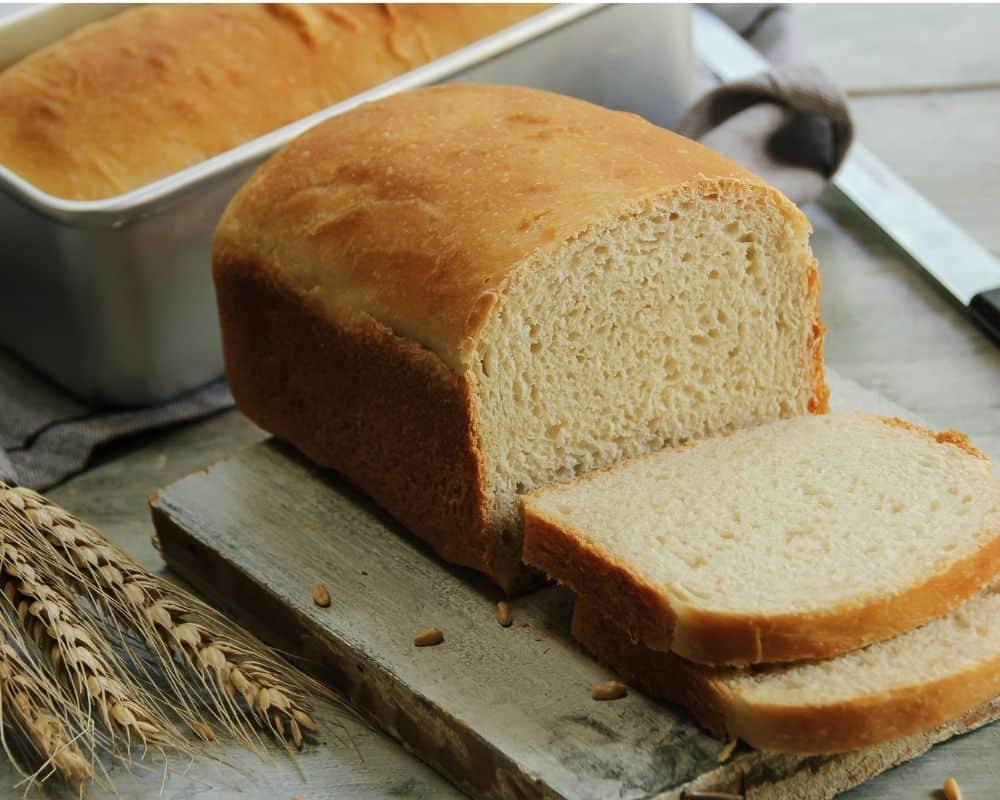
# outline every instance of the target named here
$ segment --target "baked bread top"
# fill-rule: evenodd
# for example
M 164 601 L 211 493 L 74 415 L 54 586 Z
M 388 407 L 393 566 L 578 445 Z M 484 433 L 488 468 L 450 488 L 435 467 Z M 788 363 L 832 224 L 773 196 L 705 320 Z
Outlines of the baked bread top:
M 629 114 L 609 110 L 576 99 L 525 88 L 465 84 L 425 88 L 368 104 L 316 127 L 285 148 L 258 171 L 232 201 L 216 232 L 216 265 L 260 260 L 265 252 L 286 283 L 321 300 L 339 319 L 365 314 L 433 351 L 458 374 L 464 372 L 481 328 L 506 288 L 523 270 L 544 262 L 545 255 L 595 227 L 635 213 L 654 196 L 687 195 L 693 205 L 722 201 L 719 189 L 735 183 L 751 189 L 755 202 L 785 222 L 789 241 L 805 241 L 810 227 L 804 215 L 781 194 L 734 163 L 700 145 Z
M 541 11 L 541 5 L 406 5 L 384 4 L 285 5 L 238 4 L 234 5 L 147 5 L 87 26 L 0 73 L 0 163 L 51 195 L 78 200 L 105 198 L 145 185 L 372 87 Z

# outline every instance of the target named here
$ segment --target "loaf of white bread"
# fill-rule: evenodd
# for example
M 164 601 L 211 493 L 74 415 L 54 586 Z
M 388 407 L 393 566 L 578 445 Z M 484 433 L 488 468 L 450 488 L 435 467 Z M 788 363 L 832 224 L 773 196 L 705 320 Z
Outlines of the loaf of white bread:
M 291 4 L 151 5 L 126 10 L 107 20 L 91 24 L 0 72 L 0 162 L 40 189 L 60 197 L 86 201 L 113 196 L 161 178 L 366 90 L 543 10 L 545 6 L 512 4 L 355 4 L 299 5 Z
M 511 591 L 530 578 L 522 566 L 518 498 L 527 491 L 690 439 L 826 409 L 828 391 L 823 378 L 816 264 L 808 245 L 809 223 L 783 195 L 735 164 L 692 142 L 632 116 L 546 92 L 504 86 L 448 85 L 409 92 L 359 107 L 308 132 L 267 162 L 233 199 L 217 229 L 213 258 L 228 377 L 238 405 L 252 420 L 359 487 L 448 560 L 480 570 Z

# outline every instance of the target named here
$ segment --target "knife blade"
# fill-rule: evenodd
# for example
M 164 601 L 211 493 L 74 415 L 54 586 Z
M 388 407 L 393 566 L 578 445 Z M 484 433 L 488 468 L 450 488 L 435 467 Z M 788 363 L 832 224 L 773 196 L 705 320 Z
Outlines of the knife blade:
M 996 342 L 1000 344 L 1000 261 L 961 229 L 861 143 L 855 141 L 832 181 L 835 187 L 959 302 Z M 706 10 L 697 7 L 692 10 L 692 31 L 695 54 L 723 82 L 742 80 L 770 69 L 770 63 L 727 24 Z

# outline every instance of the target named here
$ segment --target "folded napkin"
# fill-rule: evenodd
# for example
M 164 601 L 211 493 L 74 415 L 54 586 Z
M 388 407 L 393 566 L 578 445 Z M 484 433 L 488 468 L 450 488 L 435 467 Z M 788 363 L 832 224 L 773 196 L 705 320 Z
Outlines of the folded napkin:
M 138 409 L 92 409 L 73 398 L 4 351 L 0 350 L 0 480 L 42 490 L 83 469 L 98 446 L 130 434 L 199 418 L 231 406 L 233 401 L 226 382 L 219 380 L 164 404 Z
M 842 162 L 853 137 L 853 127 L 843 94 L 821 71 L 801 60 L 792 7 L 756 4 L 725 4 L 706 6 L 739 33 L 771 62 L 771 70 L 752 79 L 720 86 L 703 64 L 695 64 L 695 96 L 702 95 L 674 128 L 681 133 L 723 153 L 769 181 L 800 206 L 817 198 Z
M 772 182 L 799 204 L 815 199 L 842 160 L 853 133 L 842 95 L 819 71 L 799 63 L 790 8 L 765 5 L 725 5 L 708 7 L 749 40 L 776 66 L 771 72 L 749 81 L 719 87 L 705 67 L 697 64 L 695 92 L 706 91 L 679 123 L 677 130 L 726 154 Z M 232 398 L 224 381 L 217 381 L 165 404 L 139 409 L 93 409 L 70 397 L 17 360 L 0 350 L 0 480 L 43 490 L 84 469 L 97 446 L 133 433 L 195 419 L 232 406 Z

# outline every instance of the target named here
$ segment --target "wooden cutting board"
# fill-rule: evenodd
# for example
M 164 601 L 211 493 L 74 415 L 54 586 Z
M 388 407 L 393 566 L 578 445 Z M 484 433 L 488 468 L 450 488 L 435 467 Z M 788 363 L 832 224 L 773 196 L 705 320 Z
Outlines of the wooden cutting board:
M 1000 717 L 998 700 L 939 730 L 881 747 L 840 756 L 803 758 L 739 748 L 722 763 L 723 744 L 704 733 L 682 710 L 652 701 L 634 690 L 624 700 L 599 703 L 590 699 L 591 686 L 613 676 L 584 653 L 568 634 L 573 599 L 567 590 L 549 586 L 512 601 L 514 625 L 503 629 L 493 616 L 500 593 L 472 571 L 447 566 L 365 498 L 279 442 L 269 439 L 170 486 L 151 501 L 153 516 L 167 564 L 214 601 L 234 611 L 267 640 L 297 656 L 381 727 L 472 796 L 504 798 L 681 798 L 686 787 L 726 791 L 751 798 L 826 799 L 924 751 L 937 742 Z M 888 401 L 832 373 L 833 406 L 912 417 Z M 444 631 L 444 642 L 437 647 L 415 648 L 412 637 L 432 625 Z M 319 609 L 310 598 L 314 584 L 327 586 L 333 603 Z

